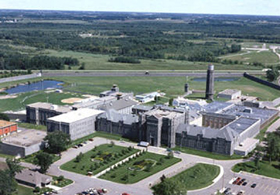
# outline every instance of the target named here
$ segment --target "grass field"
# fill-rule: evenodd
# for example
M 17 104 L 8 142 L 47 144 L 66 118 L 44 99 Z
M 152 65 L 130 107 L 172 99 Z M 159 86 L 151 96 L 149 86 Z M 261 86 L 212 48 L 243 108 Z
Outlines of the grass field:
M 184 94 L 184 85 L 186 78 L 184 77 L 152 77 L 147 77 L 51 77 L 54 79 L 65 82 L 65 87 L 64 89 L 65 93 L 46 93 L 42 91 L 36 92 L 31 92 L 20 94 L 17 98 L 11 99 L 4 99 L 0 101 L 0 112 L 8 110 L 16 111 L 25 108 L 25 105 L 36 102 L 47 102 L 47 96 L 49 102 L 60 105 L 62 105 L 61 100 L 66 98 L 75 97 L 81 97 L 81 95 L 73 92 L 67 92 L 67 90 L 72 91 L 97 95 L 101 92 L 110 89 L 113 84 L 117 84 L 122 92 L 134 92 L 135 95 L 154 91 L 160 91 L 166 93 L 166 103 L 170 97 L 176 97 Z M 239 80 L 228 82 L 218 81 L 220 82 L 215 82 L 215 89 L 216 93 L 228 88 L 241 90 L 243 95 L 257 96 L 263 101 L 268 101 L 279 97 L 279 91 L 244 78 L 240 78 Z M 188 82 L 190 89 L 205 90 L 205 83 L 194 81 L 190 78 Z M 2 85 L 2 87 L 11 85 L 7 83 Z M 197 94 L 202 98 L 205 94 Z M 196 94 L 193 94 L 191 98 L 195 98 Z
M 234 60 L 238 60 L 239 61 L 251 63 L 255 62 L 259 62 L 265 65 L 274 64 L 275 64 L 279 63 L 279 59 L 278 56 L 271 51 L 264 51 L 260 52 L 254 51 L 249 51 L 248 53 L 244 54 L 244 53 L 241 55 L 235 54 L 222 57 L 220 58 L 229 60 L 230 59 L 234 61 Z
M 34 153 L 23 158 L 21 158 L 21 162 L 22 161 L 33 164 L 35 157 L 36 156 L 38 152 Z M 52 163 L 54 163 L 56 161 L 60 160 L 60 157 L 58 155 L 52 154 L 51 154 L 53 157 L 53 162 Z
M 176 181 L 180 181 L 184 184 L 187 189 L 187 190 L 191 190 L 200 189 L 208 186 L 212 184 L 214 182 L 212 182 L 219 174 L 220 170 L 218 166 L 206 164 L 199 163 L 194 166 L 179 174 L 171 178 Z
M 66 163 L 61 166 L 61 169 L 85 175 L 90 171 L 94 174 L 96 174 L 111 166 L 125 158 L 131 155 L 137 151 L 136 149 L 128 150 L 128 148 L 107 144 L 104 144 L 99 146 L 84 154 L 80 162 L 76 162 L 76 158 Z M 96 159 L 93 162 L 92 159 Z
M 48 130 L 47 129 L 47 127 L 43 125 L 38 125 L 29 123 L 25 123 L 19 122 L 21 123 L 17 123 L 19 127 L 30 129 L 34 129 L 44 131 Z
M 24 109 L 27 104 L 30 104 L 36 102 L 48 102 L 46 101 L 53 103 L 53 104 L 64 105 L 61 101 L 63 99 L 65 99 L 71 97 L 80 97 L 80 95 L 75 93 L 68 93 L 70 92 L 64 93 L 56 93 L 54 92 L 50 93 L 46 93 L 43 91 L 38 91 L 34 92 L 30 92 L 19 94 L 17 98 L 9 99 L 4 99 L 0 101 L 0 112 L 11 110 L 16 111 Z
M 145 59 L 141 59 L 141 64 L 120 63 L 116 63 L 108 62 L 108 59 L 112 57 L 108 55 L 94 54 L 82 52 L 66 51 L 45 50 L 46 55 L 61 57 L 70 57 L 77 58 L 81 63 L 84 62 L 86 70 L 206 70 L 209 63 L 205 62 L 195 62 L 185 61 L 171 60 L 159 59 L 155 60 Z M 234 65 L 234 68 L 230 65 L 215 64 L 215 70 L 230 70 L 228 69 L 243 70 L 247 69 L 249 70 L 260 69 L 253 66 L 241 65 Z M 80 68 L 77 66 L 72 68 L 74 70 Z
M 177 158 L 170 158 L 170 159 L 165 156 L 147 152 L 138 157 L 134 158 L 128 162 L 108 172 L 100 177 L 100 178 L 108 180 L 119 183 L 135 183 L 158 172 L 174 164 L 178 163 L 181 160 Z M 144 160 L 152 160 L 156 163 L 148 171 L 147 169 L 136 171 L 130 170 L 131 167 L 139 162 L 143 161 Z M 158 163 L 162 160 L 159 159 L 163 159 L 163 163 Z
M 185 77 L 119 77 L 59 77 L 53 77 L 53 79 L 57 79 L 69 83 L 74 83 L 77 85 L 72 87 L 67 87 L 66 89 L 84 92 L 90 92 L 93 94 L 98 95 L 102 91 L 107 90 L 111 88 L 112 84 L 117 84 L 122 92 L 134 92 L 135 95 L 148 92 L 156 91 L 160 91 L 166 93 L 167 97 L 176 97 L 184 94 L 184 89 Z M 256 96 L 263 100 L 272 100 L 279 97 L 279 91 L 252 81 L 245 78 L 240 78 L 239 80 L 230 82 L 222 82 L 224 81 L 215 82 L 215 89 L 216 93 L 228 88 L 233 89 L 237 89 L 241 90 L 243 94 L 252 96 Z M 188 83 L 191 89 L 201 90 L 205 90 L 206 84 L 203 82 L 199 82 L 189 79 Z
M 259 169 L 256 169 L 255 165 L 253 161 L 249 161 L 251 162 L 241 163 L 240 163 L 234 166 L 232 169 L 235 172 L 243 171 L 250 172 L 255 174 L 262 175 L 269 177 L 280 179 L 280 169 L 279 162 L 275 161 L 272 161 L 271 165 L 268 161 L 260 161 L 259 164 Z
M 12 195 L 33 195 L 34 194 L 33 191 L 35 189 L 27 187 L 20 185 L 18 185 L 17 190 L 16 192 L 12 193 Z
M 191 148 L 183 147 L 175 146 L 177 147 L 171 149 L 176 151 L 176 150 L 180 151 L 184 153 L 200 156 L 208 158 L 211 158 L 217 160 L 229 160 L 238 159 L 242 159 L 242 156 L 234 154 L 232 156 L 217 154 L 210 152 L 203 151 L 197 150 Z

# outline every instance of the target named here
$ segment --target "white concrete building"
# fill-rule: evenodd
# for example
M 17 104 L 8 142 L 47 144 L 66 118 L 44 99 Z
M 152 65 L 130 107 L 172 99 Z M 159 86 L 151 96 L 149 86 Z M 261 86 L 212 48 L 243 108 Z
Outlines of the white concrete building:
M 104 112 L 104 111 L 92 109 L 84 108 L 71 112 L 59 115 L 54 117 L 48 118 L 47 123 L 47 128 L 48 132 L 52 132 L 57 130 L 62 131 L 70 135 L 71 140 L 75 140 L 79 138 L 83 137 L 95 132 L 95 125 L 96 117 Z

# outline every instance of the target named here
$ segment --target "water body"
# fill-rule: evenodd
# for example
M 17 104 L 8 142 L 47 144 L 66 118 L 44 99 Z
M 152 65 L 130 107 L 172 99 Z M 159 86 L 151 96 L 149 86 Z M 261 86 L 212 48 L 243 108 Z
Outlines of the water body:
M 217 77 L 213 79 L 215 80 L 213 81 L 220 82 L 225 82 L 236 81 L 240 79 L 237 77 Z M 206 78 L 196 78 L 192 79 L 192 81 L 201 82 L 206 82 Z
M 38 90 L 44 90 L 48 88 L 53 88 L 55 89 L 62 88 L 62 86 L 63 82 L 52 80 L 44 80 L 42 81 L 36 82 L 28 84 L 23 85 L 19 85 L 13 88 L 7 89 L 5 92 L 9 93 L 7 94 L 12 94 L 28 92 Z

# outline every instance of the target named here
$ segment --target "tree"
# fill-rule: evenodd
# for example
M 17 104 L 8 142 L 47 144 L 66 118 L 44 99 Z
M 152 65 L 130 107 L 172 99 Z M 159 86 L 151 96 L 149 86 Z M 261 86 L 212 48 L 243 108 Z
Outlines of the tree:
M 261 155 L 260 151 L 257 151 L 254 157 L 254 162 L 256 169 L 259 169 L 259 162 L 261 158 Z
M 175 181 L 169 178 L 165 178 L 161 183 L 157 185 L 152 188 L 154 192 L 154 195 L 185 195 L 187 194 L 187 190 L 185 186 L 179 181 Z
M 13 177 L 15 177 L 16 173 L 20 173 L 23 168 L 20 166 L 20 161 L 18 159 L 14 159 L 8 158 L 6 160 L 6 164 L 8 165 L 10 172 Z
M 75 161 L 78 162 L 80 162 L 83 157 L 83 153 L 81 151 L 76 157 Z
M 169 106 L 172 106 L 173 104 L 173 98 L 170 98 L 169 101 Z
M 3 195 L 9 195 L 16 190 L 17 184 L 14 178 L 11 174 L 10 170 L 6 169 L 7 170 L 0 170 L 0 194 Z
M 1 120 L 10 121 L 9 117 L 5 114 L 4 113 L 0 113 L 0 118 Z
M 173 159 L 174 155 L 173 151 L 170 151 L 167 156 L 170 160 L 172 157 Z
M 276 80 L 279 76 L 279 72 L 277 68 L 273 67 L 271 67 L 269 68 L 271 69 L 266 71 L 266 76 L 269 82 L 270 81 L 271 82 Z
M 272 132 L 274 133 L 269 133 L 267 136 L 266 141 L 267 139 L 267 144 L 266 151 L 270 161 L 271 163 L 271 160 L 274 160 L 279 158 L 280 154 L 280 135 L 279 137 L 278 133 Z
M 53 132 L 48 134 L 44 139 L 46 142 L 47 140 L 48 149 L 51 153 L 55 153 L 56 154 L 61 152 L 67 149 L 67 147 L 71 142 L 70 137 L 71 136 L 61 131 L 55 131 Z
M 35 156 L 34 163 L 34 164 L 40 166 L 40 172 L 45 173 L 46 173 L 46 172 L 52 163 L 53 161 L 53 157 L 52 155 L 45 152 L 40 152 Z

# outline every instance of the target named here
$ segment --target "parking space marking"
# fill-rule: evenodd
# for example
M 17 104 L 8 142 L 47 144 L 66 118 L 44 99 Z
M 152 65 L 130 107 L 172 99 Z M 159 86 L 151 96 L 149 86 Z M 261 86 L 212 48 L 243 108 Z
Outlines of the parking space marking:
M 278 188 L 274 188 L 273 193 L 273 194 L 277 194 L 276 193 L 279 189 Z

